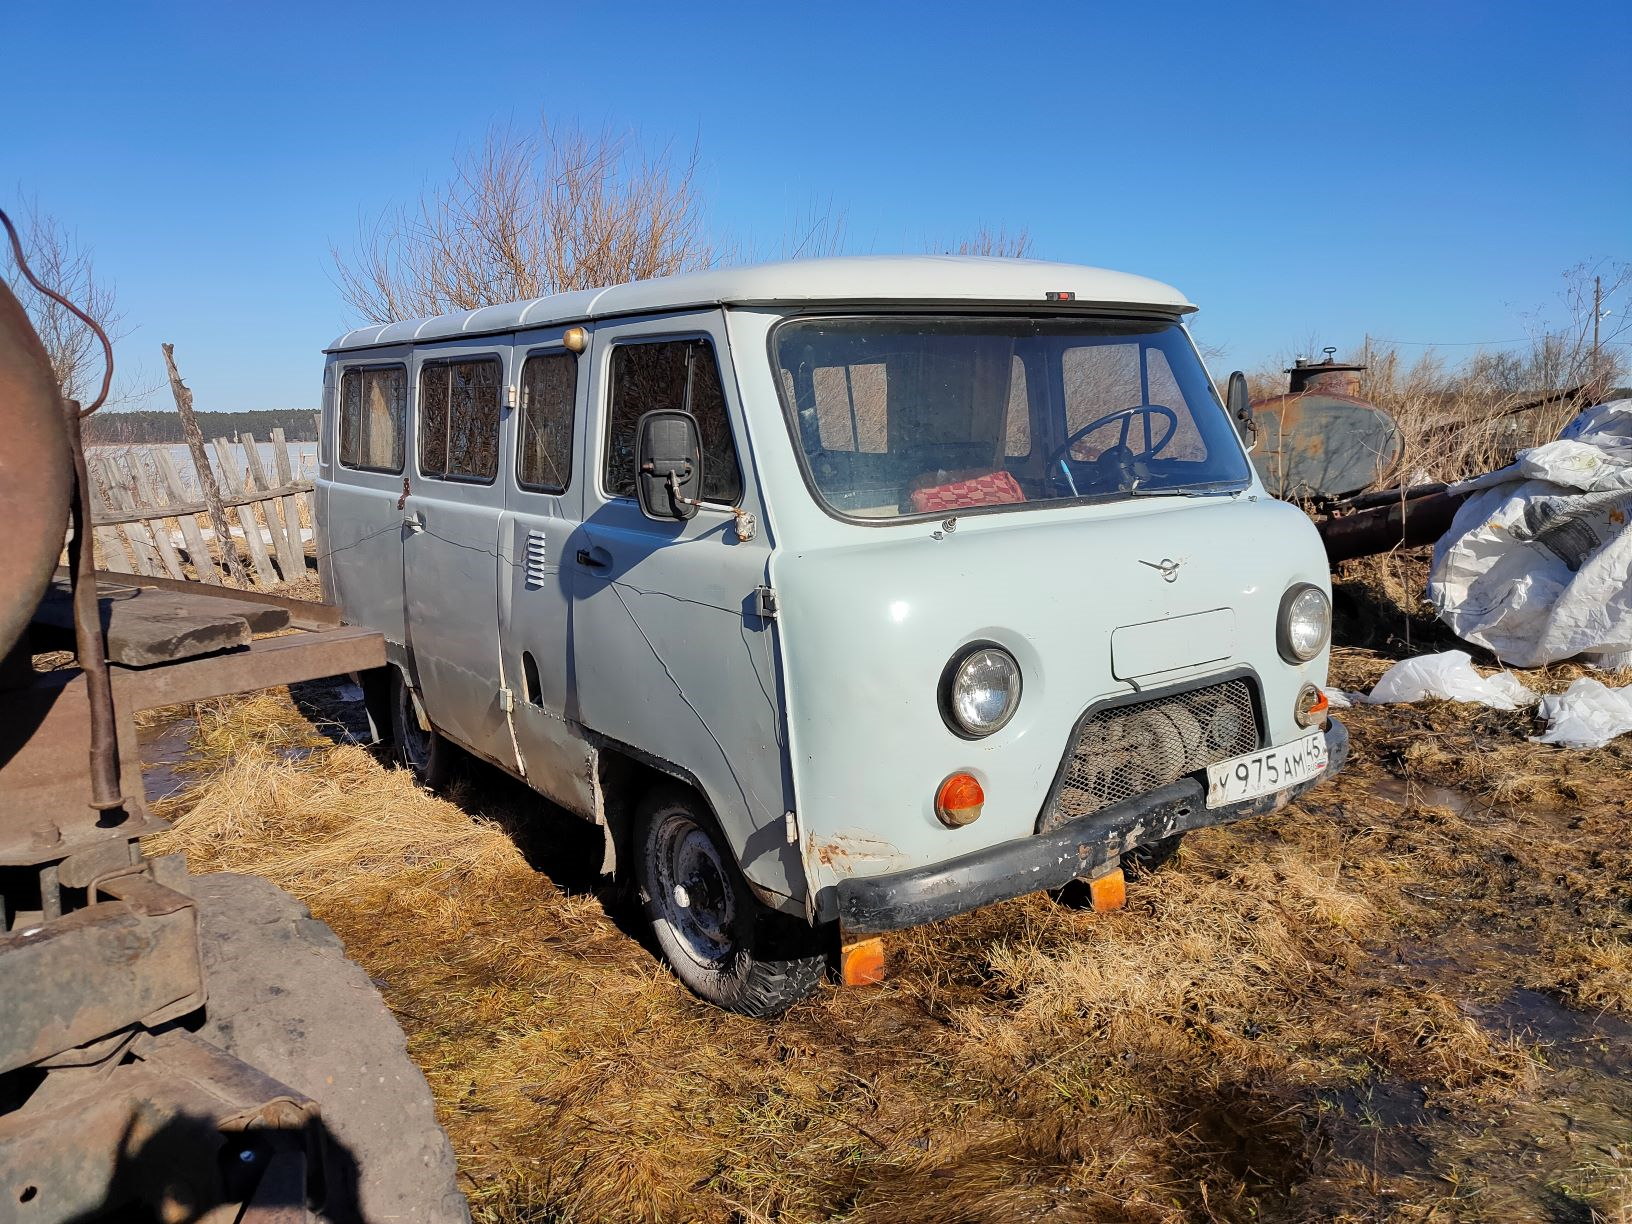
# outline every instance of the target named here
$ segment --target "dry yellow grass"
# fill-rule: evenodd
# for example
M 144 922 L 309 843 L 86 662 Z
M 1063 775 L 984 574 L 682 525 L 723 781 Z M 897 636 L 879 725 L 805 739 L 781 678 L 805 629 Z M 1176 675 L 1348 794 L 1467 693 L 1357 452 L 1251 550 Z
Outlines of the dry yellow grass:
M 1027 897 L 892 939 L 892 978 L 875 990 L 826 989 L 773 1024 L 718 1012 L 692 999 L 656 961 L 630 907 L 595 878 L 596 839 L 509 781 L 478 770 L 447 800 L 426 795 L 368 750 L 325 739 L 321 689 L 211 706 L 199 719 L 200 785 L 167 806 L 177 824 L 161 847 L 187 849 L 195 869 L 256 870 L 305 897 L 379 983 L 429 1078 L 479 1220 L 1540 1220 L 1622 1221 L 1632 1212 L 1632 973 L 1632 864 L 1621 801 L 1628 760 L 1619 748 L 1573 754 L 1526 744 L 1514 717 L 1439 705 L 1354 710 L 1355 764 L 1302 805 L 1261 821 L 1192 836 L 1174 866 L 1132 886 L 1127 910 L 1097 917 Z M 1384 662 L 1357 654 L 1342 665 L 1351 675 Z

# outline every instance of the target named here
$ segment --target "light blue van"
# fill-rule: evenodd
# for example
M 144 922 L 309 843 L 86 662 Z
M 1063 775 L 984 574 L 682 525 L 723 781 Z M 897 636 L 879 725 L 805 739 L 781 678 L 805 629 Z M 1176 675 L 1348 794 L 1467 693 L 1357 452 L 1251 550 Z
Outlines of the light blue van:
M 673 971 L 700 996 L 747 1014 L 773 1015 L 813 990 L 836 957 L 850 981 L 870 976 L 872 937 L 1040 889 L 1067 889 L 1115 905 L 1124 859 L 1164 857 L 1185 831 L 1269 811 L 1337 769 L 1347 753 L 1346 731 L 1326 713 L 1330 572 L 1309 519 L 1263 492 L 1239 435 L 1251 425 L 1239 377 L 1225 409 L 1182 322 L 1193 308 L 1176 290 L 1144 278 L 1078 266 L 1013 260 L 925 257 L 815 260 L 686 275 L 351 331 L 327 350 L 317 501 L 322 578 L 348 619 L 384 632 L 391 665 L 366 685 L 379 723 L 389 722 L 401 759 L 434 786 L 458 745 L 604 829 L 604 868 L 634 882 Z

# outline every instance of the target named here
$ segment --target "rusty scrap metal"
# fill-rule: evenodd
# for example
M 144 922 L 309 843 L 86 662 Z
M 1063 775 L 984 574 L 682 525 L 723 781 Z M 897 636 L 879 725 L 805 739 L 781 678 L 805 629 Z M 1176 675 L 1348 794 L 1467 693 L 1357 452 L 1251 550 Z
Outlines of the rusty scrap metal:
M 7 715 L 0 719 L 0 987 L 0 1196 L 40 1223 L 97 1217 L 203 1218 L 224 1204 L 248 1204 L 242 1219 L 301 1220 L 321 1196 L 323 1130 L 314 1104 L 219 1049 L 165 1026 L 200 1011 L 206 999 L 196 908 L 180 856 L 148 860 L 139 839 L 167 827 L 148 812 L 137 780 L 141 777 L 133 715 L 138 708 L 384 666 L 384 643 L 378 634 L 343 626 L 332 608 L 208 587 L 207 606 L 179 582 L 145 594 L 122 578 L 119 592 L 99 590 L 90 544 L 91 509 L 80 422 L 105 399 L 111 376 L 111 348 L 100 394 L 87 409 L 63 398 L 21 304 L 0 285 L 0 506 L 8 517 L 0 545 L 0 681 Z M 79 667 L 35 673 L 33 631 L 72 633 Z M 107 349 L 107 335 L 81 311 L 33 277 L 10 221 L 0 214 L 23 274 L 34 287 L 82 318 Z M 110 665 L 102 596 L 125 600 L 107 621 L 129 620 L 119 665 Z M 71 523 L 66 594 L 39 610 Z M 250 632 L 286 626 L 316 630 L 257 642 Z
M 1302 501 L 1342 498 L 1386 480 L 1398 465 L 1402 452 L 1401 436 L 1393 418 L 1361 397 L 1359 375 L 1364 365 L 1337 362 L 1330 347 L 1323 363 L 1299 359 L 1288 370 L 1289 393 L 1254 403 L 1253 416 L 1259 427 L 1253 461 L 1272 496 Z
M 1467 495 L 1440 483 L 1412 488 L 1390 490 L 1345 502 L 1314 518 L 1331 564 L 1397 548 L 1433 544 L 1448 530 Z

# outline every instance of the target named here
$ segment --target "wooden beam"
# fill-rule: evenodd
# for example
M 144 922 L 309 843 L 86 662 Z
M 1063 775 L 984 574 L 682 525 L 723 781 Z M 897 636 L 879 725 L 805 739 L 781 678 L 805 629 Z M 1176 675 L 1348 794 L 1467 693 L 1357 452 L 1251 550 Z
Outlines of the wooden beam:
M 334 629 L 259 639 L 244 649 L 140 671 L 114 670 L 115 695 L 131 709 L 156 708 L 371 669 L 385 665 L 385 639 L 376 631 L 350 625 Z

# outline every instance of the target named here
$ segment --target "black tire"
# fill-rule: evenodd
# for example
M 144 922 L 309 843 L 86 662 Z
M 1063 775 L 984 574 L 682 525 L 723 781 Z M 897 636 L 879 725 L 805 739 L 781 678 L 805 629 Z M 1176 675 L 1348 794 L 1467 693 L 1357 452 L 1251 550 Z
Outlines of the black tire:
M 445 786 L 451 775 L 456 749 L 427 719 L 421 720 L 421 709 L 401 670 L 391 667 L 391 717 L 394 755 L 398 763 L 412 772 L 417 782 L 426 789 L 436 791 Z
M 681 982 L 697 996 L 720 1007 L 756 1018 L 772 1018 L 813 993 L 821 983 L 827 960 L 813 931 L 801 922 L 768 909 L 757 901 L 716 829 L 711 815 L 692 792 L 677 786 L 661 786 L 648 793 L 637 810 L 634 828 L 635 877 L 643 910 L 668 963 Z

